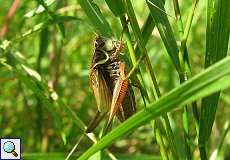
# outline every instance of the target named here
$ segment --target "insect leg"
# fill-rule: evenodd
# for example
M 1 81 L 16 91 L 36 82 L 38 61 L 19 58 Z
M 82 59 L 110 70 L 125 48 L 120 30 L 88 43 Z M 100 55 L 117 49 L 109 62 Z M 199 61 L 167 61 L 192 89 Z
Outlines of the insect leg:
M 122 103 L 126 95 L 126 93 L 128 89 L 128 81 L 125 77 L 124 68 L 125 70 L 125 65 L 126 64 L 122 63 L 120 65 L 119 71 L 120 69 L 120 76 L 115 85 L 113 93 L 112 102 L 111 106 L 109 119 L 108 124 L 111 123 L 112 120 L 117 111 L 118 111 L 119 107 Z
M 89 124 L 85 132 L 88 133 L 93 132 L 91 131 L 95 131 L 94 130 L 98 125 L 104 117 L 106 114 L 106 113 L 103 114 L 98 111 L 97 112 L 96 114 Z

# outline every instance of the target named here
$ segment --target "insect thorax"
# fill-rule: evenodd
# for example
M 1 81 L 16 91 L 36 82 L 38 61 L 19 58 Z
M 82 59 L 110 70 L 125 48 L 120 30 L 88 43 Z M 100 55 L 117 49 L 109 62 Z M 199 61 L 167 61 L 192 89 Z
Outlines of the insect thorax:
M 120 68 L 121 62 L 117 57 L 119 53 L 123 47 L 123 43 L 109 39 L 103 38 L 99 36 L 99 37 L 96 38 L 95 45 L 95 51 L 93 59 L 92 64 L 99 64 L 95 66 L 103 75 L 108 83 L 108 87 L 109 86 L 112 91 L 116 83 L 120 76 Z
M 109 58 L 109 59 L 106 63 L 98 65 L 97 68 L 99 70 L 100 70 L 106 79 L 107 83 L 108 81 L 108 85 L 112 91 L 116 83 L 120 76 L 120 69 L 119 71 L 120 65 L 121 63 L 119 59 L 115 58 Z

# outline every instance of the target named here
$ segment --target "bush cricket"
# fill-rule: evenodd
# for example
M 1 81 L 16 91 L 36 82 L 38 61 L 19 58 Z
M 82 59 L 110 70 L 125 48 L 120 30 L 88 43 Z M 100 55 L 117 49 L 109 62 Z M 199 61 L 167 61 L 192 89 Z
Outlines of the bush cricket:
M 91 88 L 95 97 L 98 110 L 95 116 L 91 122 L 86 130 L 87 133 L 93 131 L 97 126 L 102 119 L 108 114 L 108 121 L 106 127 L 106 132 L 111 127 L 114 116 L 116 116 L 122 122 L 127 119 L 136 112 L 136 106 L 134 94 L 131 86 L 125 76 L 125 63 L 118 59 L 118 55 L 124 47 L 123 43 L 120 41 L 116 41 L 99 36 L 97 36 L 94 45 L 95 49 L 93 54 L 89 77 L 90 85 Z

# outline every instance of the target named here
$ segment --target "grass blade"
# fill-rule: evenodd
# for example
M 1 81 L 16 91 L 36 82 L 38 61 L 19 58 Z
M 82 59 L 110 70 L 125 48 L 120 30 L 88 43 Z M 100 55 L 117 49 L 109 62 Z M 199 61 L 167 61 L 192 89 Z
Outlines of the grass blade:
M 65 133 L 62 131 L 63 127 L 63 123 L 60 112 L 64 110 L 68 116 L 72 118 L 77 127 L 85 134 L 85 131 L 87 127 L 71 108 L 65 104 L 61 97 L 58 97 L 57 93 L 54 91 L 50 91 L 50 89 L 47 84 L 43 81 L 38 73 L 32 69 L 31 69 L 25 65 L 23 65 L 23 63 L 20 58 L 16 57 L 11 52 L 7 52 L 6 55 L 7 59 L 7 63 L 10 64 L 12 72 L 14 72 L 18 78 L 22 81 L 24 85 L 34 93 L 42 102 L 46 108 L 52 115 L 54 119 L 55 123 L 55 124 L 60 131 L 60 134 L 63 140 L 65 139 Z M 95 143 L 96 143 L 98 139 L 95 134 L 91 133 L 85 135 L 90 139 Z M 105 150 L 109 157 L 113 158 L 114 160 L 114 156 L 109 150 Z
M 43 13 L 45 10 L 45 8 L 41 5 L 39 5 L 39 6 L 26 13 L 24 16 L 26 18 L 30 18 L 36 15 Z M 55 1 L 56 0 L 54 0 L 47 0 L 43 2 L 47 5 L 45 6 L 48 6 L 52 5 Z
M 58 23 L 62 23 L 70 21 L 80 20 L 79 18 L 71 16 L 59 16 L 54 19 L 48 20 L 44 22 L 42 22 L 36 25 L 32 28 L 27 31 L 19 37 L 14 39 L 13 41 L 12 39 L 12 42 L 16 42 L 20 41 L 19 42 L 25 39 L 26 38 L 30 37 L 33 33 L 39 32 L 48 27 L 51 25 L 58 24 Z
M 125 12 L 122 2 L 122 0 L 115 0 L 117 1 L 111 0 L 105 0 L 110 9 L 113 13 L 115 16 L 119 17 L 125 14 Z
M 151 25 L 148 30 L 147 26 L 143 26 L 147 33 L 143 32 L 143 35 L 139 27 L 133 8 L 131 3 L 130 0 L 126 0 L 125 3 L 125 8 L 127 12 L 128 16 L 130 20 L 130 23 L 136 39 L 137 41 L 138 48 L 139 48 L 141 53 L 145 56 L 144 63 L 146 67 L 149 78 L 152 84 L 152 88 L 154 95 L 155 99 L 157 99 L 161 96 L 158 84 L 157 83 L 151 63 L 151 62 L 148 56 L 147 51 L 145 47 L 145 42 L 148 38 L 147 36 L 143 37 L 142 36 L 151 31 L 149 30 L 153 29 L 154 24 L 153 21 L 149 21 L 152 20 L 148 16 L 147 23 L 148 21 Z M 175 150 L 176 148 L 174 140 L 174 137 L 167 115 L 164 115 L 163 117 L 165 129 L 167 134 L 167 141 L 169 141 L 169 144 L 171 148 L 173 155 L 174 158 L 177 159 L 177 151 Z M 156 129 L 160 128 L 159 127 L 158 125 L 162 123 L 156 123 Z M 158 143 L 159 144 L 163 144 L 159 140 Z M 157 140 L 161 139 L 159 138 L 157 138 Z M 162 146 L 161 148 L 164 148 L 163 145 Z
M 45 10 L 52 19 L 55 20 L 58 15 L 56 15 L 56 13 L 50 10 L 48 6 L 45 2 L 44 0 L 37 0 L 38 3 L 43 6 Z M 57 24 L 63 38 L 65 37 L 65 32 L 64 23 L 62 22 L 61 22 L 57 23 Z
M 230 64 L 230 57 L 228 57 L 207 69 L 200 74 L 187 81 L 177 88 L 173 90 L 166 95 L 161 97 L 158 101 L 149 105 L 148 110 L 142 110 L 129 119 L 113 130 L 99 141 L 98 143 L 94 145 L 81 155 L 78 159 L 80 160 L 84 160 L 88 159 L 91 155 L 112 143 L 119 138 L 132 131 L 144 124 L 149 122 L 152 119 L 156 118 L 161 115 L 171 111 L 178 106 L 181 106 L 191 102 L 199 98 L 206 96 L 211 93 L 230 87 L 230 83 L 228 83 L 230 80 L 230 68 L 228 67 Z
M 154 95 L 156 99 L 159 97 L 160 93 L 156 79 L 154 73 L 153 68 L 152 68 L 150 60 L 147 54 L 147 49 L 146 51 L 144 40 L 136 18 L 131 2 L 128 0 L 126 0 L 124 3 L 130 22 L 135 38 L 137 42 L 138 47 L 140 50 L 140 51 L 144 56 L 145 63 L 144 63 L 146 67 L 149 78 L 151 81 L 153 88 Z M 136 61 L 134 64 L 135 65 Z
M 78 0 L 79 3 L 87 16 L 92 24 L 95 28 L 97 32 L 98 35 L 99 33 L 103 36 L 107 37 L 111 37 L 113 34 L 112 30 L 109 24 L 105 18 L 102 14 L 98 6 L 91 0 Z
M 227 55 L 228 43 L 229 43 L 230 25 L 229 26 L 230 12 L 229 8 L 230 4 L 230 1 L 220 0 L 221 1 L 212 0 L 208 0 L 207 20 L 206 37 L 206 47 L 205 64 L 205 68 L 213 64 L 223 58 Z M 216 111 L 218 104 L 220 92 L 218 92 L 202 99 L 202 103 L 200 120 L 199 137 L 199 144 L 200 148 L 201 158 L 206 159 L 205 146 L 207 143 L 211 133 L 212 128 L 215 118 Z
M 178 54 L 179 50 L 178 49 L 174 35 L 168 19 L 166 14 L 162 13 L 162 11 L 165 11 L 164 6 L 164 4 L 162 0 L 146 0 L 147 3 L 151 14 L 156 25 L 161 36 L 162 41 L 163 41 L 167 51 L 172 60 L 175 67 L 179 72 L 180 74 L 180 66 Z M 162 10 L 156 9 L 155 5 L 156 6 Z
M 23 160 L 55 160 L 61 160 L 65 159 L 66 153 L 58 152 L 50 152 L 48 153 L 24 153 L 22 154 Z M 121 154 L 117 156 L 119 156 L 119 159 L 124 160 L 156 160 L 161 160 L 161 158 L 160 156 L 148 155 L 144 154 L 132 155 Z M 106 156 L 107 157 L 103 157 L 103 160 L 111 160 L 110 158 Z M 79 154 L 74 154 L 72 157 L 72 159 L 77 158 L 77 155 Z
M 222 135 L 221 133 L 220 139 L 218 145 L 211 155 L 210 158 L 210 160 L 223 159 L 224 159 L 224 156 L 221 157 L 222 145 L 223 147 L 224 141 L 230 129 L 230 121 L 227 121 L 224 125 Z

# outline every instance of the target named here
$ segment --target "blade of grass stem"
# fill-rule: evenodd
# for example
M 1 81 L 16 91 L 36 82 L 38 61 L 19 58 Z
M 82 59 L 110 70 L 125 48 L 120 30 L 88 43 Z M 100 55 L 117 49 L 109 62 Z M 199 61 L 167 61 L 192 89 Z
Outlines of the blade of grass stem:
M 179 50 L 180 67 L 181 67 L 184 76 L 182 77 L 181 78 L 182 82 L 187 80 L 189 78 L 189 74 L 191 77 L 191 71 L 189 61 L 186 61 L 185 57 L 189 58 L 187 57 L 189 56 L 184 54 L 188 53 L 186 51 L 186 44 L 191 26 L 195 11 L 196 8 L 199 1 L 200 0 L 196 0 L 193 4 L 190 12 L 189 13 L 185 28 L 182 39 L 181 40 L 181 46 Z M 185 143 L 187 155 L 188 159 L 192 159 L 191 150 L 190 143 L 191 145 L 191 139 L 189 136 L 189 115 L 187 106 L 185 106 L 184 109 L 184 115 L 186 115 L 182 117 L 184 117 L 183 123 L 186 124 L 186 127 L 184 127 L 185 134 Z M 192 104 L 195 117 L 196 127 L 197 130 L 198 128 L 197 106 L 195 102 L 194 101 Z M 198 134 L 198 129 L 197 132 Z
M 87 16 L 92 24 L 95 28 L 97 32 L 98 33 L 99 33 L 103 36 L 107 37 L 111 37 L 113 34 L 113 32 L 109 24 L 101 12 L 98 6 L 91 0 L 78 0 L 79 3 L 81 7 L 84 11 Z
M 159 10 L 154 6 L 157 6 L 162 9 L 161 10 L 165 11 L 164 6 L 164 4 L 162 0 L 146 0 L 146 2 L 150 11 L 150 13 L 156 26 L 157 26 L 159 32 L 161 36 L 162 41 L 163 41 L 167 51 L 169 55 L 172 60 L 175 67 L 179 73 L 181 73 L 180 68 L 180 66 L 178 54 L 178 50 L 175 38 L 173 34 L 173 32 L 168 19 L 166 15 L 162 13 L 163 12 Z M 152 5 L 153 4 L 155 5 Z
M 174 89 L 164 96 L 163 96 L 156 102 L 149 105 L 148 110 L 143 109 L 110 132 L 105 136 L 101 140 L 86 151 L 77 159 L 80 160 L 85 160 L 91 156 L 91 155 L 112 143 L 119 138 L 141 126 L 147 123 L 151 120 L 174 109 L 178 106 L 182 106 L 188 103 L 190 103 L 197 99 L 205 96 L 211 93 L 230 87 L 230 82 L 229 84 L 230 76 L 230 68 L 228 67 L 230 63 L 230 57 L 227 57 L 214 65 L 208 68 L 201 73 L 195 76 L 178 87 Z
M 45 10 L 44 6 L 43 8 L 42 5 L 39 5 L 39 6 L 27 12 L 24 16 L 26 18 L 30 18 L 36 15 L 43 13 Z M 47 0 L 43 2 L 48 6 L 52 5 L 55 1 L 56 0 Z
M 127 45 L 129 50 L 130 56 L 134 67 L 137 66 L 137 62 L 136 57 L 134 50 L 134 47 L 132 46 L 130 33 L 129 32 L 127 27 L 124 31 L 126 38 Z M 163 154 L 162 157 L 167 158 L 164 153 L 166 153 L 166 149 L 164 145 L 163 146 L 160 140 L 163 137 L 157 137 L 159 138 L 155 139 L 160 141 L 158 143 L 161 151 L 159 151 Z M 123 27 L 126 27 L 127 23 L 125 17 L 123 17 L 125 16 L 121 17 L 121 20 Z M 139 81 L 143 82 L 143 78 L 142 77 L 140 73 L 140 69 L 139 71 L 138 69 L 137 76 L 139 80 Z M 154 123 L 151 123 L 152 126 L 154 126 Z M 145 85 L 143 83 L 141 84 Z
M 155 99 L 158 99 L 161 95 L 160 96 L 160 91 L 154 73 L 150 60 L 148 56 L 147 51 L 145 47 L 145 43 L 140 29 L 130 0 L 125 0 L 125 8 L 128 15 L 133 32 L 135 37 L 137 41 L 138 48 L 139 48 L 141 53 L 145 56 L 144 62 L 149 78 L 152 83 L 152 89 L 154 93 Z M 172 152 L 174 159 L 177 159 L 177 151 L 175 150 L 176 146 L 175 145 L 173 133 L 171 128 L 167 114 L 163 116 L 164 123 L 164 127 L 166 131 L 167 135 L 167 142 L 168 140 L 172 151 Z M 156 127 L 157 125 L 156 129 L 159 127 L 157 123 Z M 159 142 L 158 144 L 163 144 Z M 162 148 L 163 150 L 163 145 Z
M 138 66 L 138 62 L 136 61 L 136 57 L 133 46 L 132 46 L 130 33 L 129 32 L 127 27 L 126 29 L 127 25 L 126 27 L 127 23 L 126 20 L 124 16 L 122 16 L 121 19 L 122 24 L 125 29 L 124 31 L 126 38 L 126 40 L 128 47 L 131 59 L 134 66 L 134 68 Z M 157 141 L 159 141 L 158 143 L 161 151 L 160 151 L 161 153 L 163 158 L 168 158 L 168 156 L 166 156 L 166 149 L 163 143 L 162 136 L 159 136 L 159 134 L 156 135 L 160 137 L 157 137 Z M 141 75 L 139 71 L 138 70 L 137 76 L 140 82 L 141 81 L 143 80 Z M 154 123 L 151 123 L 152 126 L 154 126 Z M 142 59 L 141 57 L 139 60 Z M 156 133 L 158 133 L 157 131 Z
M 128 46 L 129 54 L 133 65 L 134 67 L 137 63 L 137 62 L 134 49 L 132 45 L 131 35 L 130 34 L 127 26 L 127 22 L 125 16 L 121 16 L 120 18 L 123 29 L 124 27 L 124 32 L 126 40 L 127 48 Z M 146 88 L 143 82 L 143 78 L 141 74 L 140 75 L 140 71 L 138 67 L 137 69 L 137 76 L 140 86 L 141 84 L 140 88 L 143 89 L 141 88 Z M 149 101 L 149 95 L 147 94 L 143 94 L 147 96 L 144 98 L 148 99 L 146 100 Z M 145 91 L 140 91 L 143 93 L 145 93 Z
M 210 160 L 223 159 L 224 159 L 224 157 L 220 157 L 220 155 L 224 141 L 228 132 L 230 128 L 230 121 L 227 121 L 224 125 L 222 135 L 221 133 L 220 139 L 218 143 L 218 145 L 216 149 L 215 149 L 210 157 Z
M 45 28 L 41 33 L 40 35 L 40 39 L 39 52 L 37 60 L 37 65 L 36 69 L 39 74 L 41 75 L 41 63 L 42 59 L 44 56 L 47 50 L 49 42 L 47 41 L 49 40 L 48 35 L 49 35 L 48 28 Z M 37 111 L 37 125 L 36 129 L 39 136 L 37 142 L 42 142 L 42 137 L 43 121 L 43 108 L 41 100 L 39 97 L 36 97 L 37 101 L 36 109 Z M 42 147 L 41 149 L 42 143 L 37 143 L 39 146 L 39 150 L 44 150 Z
M 130 1 L 129 0 L 125 0 L 124 3 L 125 8 L 128 15 L 129 19 L 134 35 L 137 42 L 138 47 L 140 48 L 140 52 L 144 54 L 145 58 L 144 59 L 144 63 L 146 67 L 148 75 L 153 87 L 153 91 L 155 98 L 160 94 L 160 90 L 159 92 L 157 85 L 158 86 L 154 73 L 153 68 L 152 68 L 150 60 L 147 54 L 147 51 L 145 47 L 144 41 L 142 37 L 142 34 L 137 21 L 132 5 Z
M 156 121 L 152 121 L 152 124 L 154 124 L 154 126 L 153 126 L 155 134 L 156 140 L 160 148 L 160 150 L 161 156 L 163 160 L 169 160 L 169 157 L 166 149 L 165 149 L 166 147 L 163 141 L 163 138 L 162 133 L 158 127 L 160 126 L 153 123 L 156 123 Z M 155 129 L 154 127 L 155 126 Z
M 229 26 L 230 12 L 229 8 L 230 4 L 230 1 L 226 1 L 222 0 L 218 1 L 212 0 L 208 0 L 207 15 L 206 41 L 205 67 L 205 68 L 213 64 L 226 56 L 228 47 L 230 30 L 229 31 L 230 24 Z M 213 94 L 206 97 L 202 99 L 201 110 L 200 122 L 199 135 L 199 144 L 201 159 L 207 159 L 206 151 L 205 147 L 209 139 L 214 121 L 215 119 L 216 111 L 218 104 L 220 92 L 217 92 Z
M 184 52 L 179 53 L 176 43 L 170 24 L 166 15 L 162 13 L 155 9 L 154 10 L 154 6 L 157 6 L 163 10 L 164 10 L 162 3 L 162 1 L 151 0 L 147 0 L 148 5 L 155 22 L 156 23 L 162 39 L 167 50 L 175 65 L 180 78 L 181 83 L 188 79 L 187 72 L 190 73 L 189 63 L 186 62 L 186 57 L 188 62 L 188 56 L 180 56 Z M 188 133 L 188 119 L 189 121 L 187 110 L 187 106 L 185 106 L 184 110 L 183 119 L 183 123 L 185 134 L 185 145 L 187 149 L 187 157 L 190 157 Z M 193 14 L 190 14 L 190 18 L 187 22 L 186 34 L 185 32 L 183 35 L 182 42 L 182 46 L 183 46 L 181 51 L 184 51 L 183 47 L 186 46 L 187 37 L 188 35 L 192 20 Z M 181 22 L 181 29 L 182 31 L 183 27 Z M 191 13 L 195 12 L 194 11 L 193 9 L 190 13 Z M 193 106 L 196 107 L 195 103 L 193 103 Z M 174 57 L 174 61 L 173 58 L 173 54 L 175 54 Z M 186 69 L 185 67 L 184 63 L 185 65 L 186 63 Z M 183 43 L 183 39 L 185 40 Z M 179 61 L 179 65 L 177 64 Z M 191 8 L 194 9 L 195 7 Z
M 182 72 L 187 73 L 185 72 L 189 72 L 187 74 L 191 74 L 191 71 L 189 67 L 190 66 L 188 61 L 186 61 L 185 57 L 188 57 L 188 55 L 185 55 L 187 48 L 186 50 L 186 45 L 187 41 L 191 26 L 195 11 L 196 8 L 199 1 L 200 0 L 196 0 L 193 4 L 193 5 L 190 12 L 189 13 L 186 23 L 186 24 L 185 28 L 183 32 L 183 36 L 181 38 L 181 46 L 179 52 L 180 68 L 181 66 Z M 180 29 L 184 29 L 182 28 L 183 26 L 182 27 L 181 25 Z M 185 76 L 183 76 L 182 79 L 184 79 L 183 77 Z M 187 76 L 185 78 L 189 76 L 187 75 Z M 182 21 L 181 24 L 182 25 Z
M 155 26 L 155 24 L 152 18 L 151 14 L 149 14 L 146 21 L 141 30 L 143 39 L 143 43 L 146 45 L 148 41 Z M 139 49 L 140 48 L 136 47 L 135 51 L 138 57 L 140 52 L 141 51 L 136 51 L 139 50 Z
M 56 15 L 56 13 L 50 10 L 48 6 L 44 1 L 45 0 L 36 0 L 39 4 L 43 6 L 45 10 L 52 19 L 55 20 L 58 15 Z M 62 22 L 58 23 L 57 24 L 63 38 L 65 37 L 65 32 L 64 23 Z
M 198 0 L 195 1 L 188 16 L 185 29 L 184 31 L 183 24 L 181 18 L 180 12 L 179 5 L 177 0 L 174 0 L 174 4 L 175 12 L 178 23 L 178 27 L 180 35 L 181 42 L 181 46 L 179 50 L 179 54 L 180 66 L 181 69 L 183 74 L 180 74 L 180 82 L 182 83 L 187 80 L 188 80 L 191 75 L 192 75 L 188 57 L 188 54 L 186 44 L 189 33 L 191 26 L 195 10 L 196 7 L 198 3 Z M 190 146 L 191 142 L 189 135 L 189 115 L 188 106 L 186 105 L 185 107 L 184 105 L 183 118 L 184 135 L 185 141 L 185 147 L 188 159 L 191 159 L 191 150 Z M 192 105 L 194 113 L 195 120 L 196 124 L 195 125 L 197 130 L 198 126 L 198 114 L 196 102 L 193 102 Z M 197 132 L 198 134 L 198 129 Z
M 44 105 L 53 116 L 56 123 L 55 123 L 61 131 L 64 128 L 60 125 L 62 125 L 62 121 L 60 116 L 57 111 L 57 109 L 62 110 L 64 110 L 69 117 L 71 117 L 71 118 L 76 125 L 87 137 L 95 143 L 98 141 L 98 137 L 93 133 L 85 133 L 85 131 L 87 127 L 76 114 L 69 106 L 65 104 L 61 97 L 58 97 L 55 101 L 55 103 L 53 102 L 54 100 L 51 100 L 50 95 L 53 93 L 57 94 L 56 93 L 55 91 L 50 91 L 50 89 L 47 84 L 41 78 L 38 82 L 39 77 L 28 77 L 27 75 L 23 74 L 25 71 L 21 66 L 21 61 L 15 57 L 16 56 L 9 52 L 6 55 L 10 65 L 12 65 L 12 70 L 18 77 L 23 83 L 26 87 L 33 91 L 36 96 L 39 97 Z M 107 149 L 106 148 L 106 153 L 112 158 L 110 159 L 115 159 L 115 156 Z M 50 96 L 48 98 L 47 94 L 48 95 Z M 36 75 L 39 76 L 39 75 L 40 74 Z
M 105 0 L 110 9 L 115 16 L 119 17 L 124 15 L 125 13 L 124 6 L 123 8 L 122 0 L 115 0 L 117 1 L 111 0 Z
M 54 20 L 52 19 L 38 24 L 33 27 L 24 33 L 19 37 L 17 37 L 11 41 L 10 40 L 10 44 L 15 42 L 19 42 L 29 37 L 33 34 L 39 32 L 48 27 L 51 25 L 56 24 L 62 22 L 77 20 L 81 20 L 79 18 L 71 16 L 59 16 Z
M 78 140 L 74 146 L 69 153 L 65 159 L 65 160 L 69 160 L 71 156 L 71 154 L 72 156 L 77 147 L 80 143 L 81 141 L 84 136 L 83 134 Z

